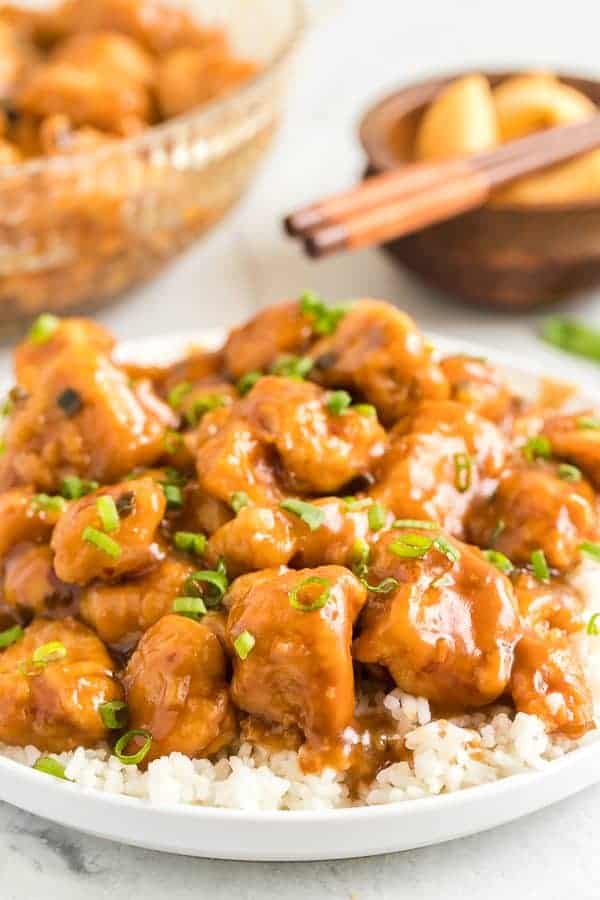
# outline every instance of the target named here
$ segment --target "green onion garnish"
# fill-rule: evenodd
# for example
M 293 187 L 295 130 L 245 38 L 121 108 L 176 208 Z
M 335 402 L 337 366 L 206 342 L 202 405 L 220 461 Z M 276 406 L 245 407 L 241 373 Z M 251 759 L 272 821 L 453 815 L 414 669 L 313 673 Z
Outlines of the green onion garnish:
M 589 558 L 597 562 L 600 562 L 600 543 L 596 543 L 587 541 L 580 544 L 579 548 L 580 552 Z
M 360 579 L 365 588 L 372 593 L 387 593 L 398 588 L 399 586 L 399 581 L 391 576 L 383 580 L 377 585 L 372 585 L 364 578 Z
M 447 572 L 436 578 L 431 584 L 431 588 L 440 589 L 450 586 L 454 584 L 454 580 L 452 576 L 449 572 Z
M 600 417 L 584 417 L 578 417 L 576 424 L 578 429 L 583 430 L 600 430 Z
M 310 372 L 313 366 L 313 362 L 309 357 L 301 356 L 286 355 L 279 358 L 271 365 L 270 370 L 271 374 L 279 376 L 302 380 L 306 378 Z
M 552 446 L 550 440 L 543 435 L 539 435 L 529 438 L 522 447 L 523 454 L 527 461 L 532 462 L 539 458 L 550 459 L 552 455 Z
M 491 535 L 491 544 L 502 534 L 506 527 L 506 523 L 503 519 L 499 519 L 496 524 Z
M 58 761 L 50 757 L 39 757 L 38 759 L 32 767 L 35 770 L 62 780 L 67 780 L 65 772 L 65 767 Z
M 207 614 L 207 608 L 202 598 L 194 596 L 181 596 L 174 600 L 172 608 L 173 612 L 194 619 L 198 619 Z
M 387 517 L 387 512 L 384 506 L 376 502 L 368 508 L 368 520 L 369 526 L 372 531 L 379 531 L 385 526 Z
M 600 331 L 573 320 L 561 317 L 551 317 L 543 321 L 541 335 L 542 339 L 566 352 L 600 362 Z
M 534 574 L 537 579 L 541 581 L 550 581 L 550 571 L 543 549 L 539 549 L 532 552 L 531 557 L 531 562 Z
M 36 344 L 42 344 L 50 339 L 57 329 L 60 323 L 59 318 L 51 314 L 46 313 L 39 316 L 33 323 L 30 328 L 28 335 L 29 342 Z
M 15 643 L 23 637 L 24 631 L 22 627 L 18 625 L 16 625 L 6 630 L 0 632 L 0 649 L 4 649 Z
M 219 606 L 222 598 L 225 594 L 229 585 L 228 579 L 224 564 L 220 561 L 217 570 L 203 570 L 194 572 L 186 578 L 184 584 L 185 596 L 201 596 L 207 606 L 211 608 Z
M 201 397 L 194 401 L 191 407 L 185 414 L 188 425 L 195 426 L 206 413 L 225 405 L 226 397 L 221 394 L 212 394 Z
M 233 644 L 238 657 L 242 660 L 246 659 L 254 647 L 256 642 L 254 636 L 249 631 L 245 630 L 234 640 Z
M 359 511 L 370 507 L 372 502 L 370 498 L 367 497 L 363 498 L 358 498 L 354 496 L 347 496 L 342 498 L 345 504 L 349 510 L 355 511 Z
M 559 478 L 568 482 L 574 483 L 580 481 L 582 478 L 582 474 L 580 469 L 573 465 L 565 463 L 559 465 L 558 473 Z
M 183 505 L 183 497 L 181 489 L 178 485 L 163 483 L 162 486 L 167 503 L 167 509 L 180 509 Z
M 117 559 L 121 556 L 121 547 L 117 542 L 106 534 L 91 526 L 87 526 L 82 533 L 82 537 L 84 541 L 96 547 L 96 548 L 112 558 Z
M 288 593 L 290 605 L 295 609 L 304 612 L 309 612 L 318 610 L 324 607 L 328 601 L 331 595 L 331 587 L 328 580 L 317 576 L 312 576 L 304 580 Z M 315 599 L 305 603 L 299 598 L 299 593 L 313 585 L 321 586 L 322 590 Z
M 166 429 L 162 441 L 163 447 L 167 454 L 173 455 L 178 452 L 182 447 L 184 442 L 183 437 L 180 433 L 172 429 Z
M 348 312 L 348 308 L 345 304 L 335 307 L 328 307 L 317 294 L 311 291 L 305 291 L 300 298 L 300 311 L 311 320 L 312 328 L 315 334 L 327 336 L 331 335 L 336 329 L 339 323 Z
M 160 483 L 171 485 L 183 486 L 187 483 L 188 479 L 186 475 L 175 468 L 171 466 L 166 466 L 163 470 L 165 477 L 165 481 Z
M 325 517 L 324 510 L 309 503 L 293 498 L 288 498 L 280 503 L 280 508 L 296 515 L 308 526 L 311 531 L 316 531 L 323 524 Z
M 406 533 L 389 545 L 389 550 L 395 555 L 401 558 L 423 558 L 431 548 L 434 540 L 423 535 L 412 533 Z
M 114 730 L 125 728 L 129 718 L 129 711 L 126 703 L 118 700 L 114 700 L 103 703 L 99 708 L 100 715 L 103 723 L 107 729 Z
M 67 476 L 62 480 L 61 487 L 61 492 L 62 496 L 70 500 L 78 499 L 98 489 L 99 483 L 95 481 L 84 480 L 76 476 Z
M 471 459 L 468 454 L 464 453 L 454 453 L 455 477 L 455 485 L 458 491 L 462 493 L 466 492 L 471 487 L 472 473 L 472 464 Z
M 150 732 L 144 729 L 134 729 L 122 735 L 116 743 L 114 749 L 114 754 L 120 762 L 126 765 L 137 765 L 146 757 L 150 750 L 152 742 L 152 736 Z M 128 744 L 136 737 L 144 738 L 144 744 L 136 753 L 128 755 L 123 753 Z
M 1 439 L 0 437 L 0 455 L 2 455 L 6 452 L 7 446 L 6 440 L 3 436 Z
M 119 527 L 120 522 L 119 515 L 114 499 L 111 495 L 102 495 L 96 499 L 96 507 L 104 532 L 111 532 L 116 531 Z
M 246 395 L 263 376 L 261 371 L 256 370 L 247 373 L 239 379 L 236 385 L 238 391 L 242 396 Z
M 244 507 L 248 506 L 249 502 L 249 498 L 246 492 L 240 491 L 236 491 L 231 495 L 230 505 L 233 510 L 236 514 Z
M 513 564 L 507 556 L 500 552 L 492 549 L 483 550 L 483 554 L 488 562 L 495 566 L 499 571 L 505 574 L 510 574 L 515 568 Z
M 398 529 L 405 528 L 413 528 L 429 530 L 440 528 L 439 523 L 427 520 L 407 519 L 396 519 L 393 523 L 393 527 Z
M 177 531 L 174 536 L 174 544 L 177 549 L 200 556 L 204 555 L 206 548 L 207 540 L 204 534 L 184 531 Z
M 326 405 L 330 413 L 334 415 L 340 415 L 348 409 L 352 401 L 350 394 L 344 390 L 339 390 L 330 393 L 327 398 Z
M 170 391 L 167 397 L 167 400 L 170 406 L 174 409 L 179 409 L 184 399 L 192 390 L 192 383 L 185 381 L 174 386 Z
M 352 556 L 353 560 L 352 565 L 352 570 L 356 576 L 362 579 L 366 576 L 370 555 L 370 548 L 366 541 L 362 539 L 357 539 L 354 543 L 352 550 Z
M 351 409 L 358 414 L 368 418 L 372 418 L 377 416 L 377 411 L 374 405 L 370 404 L 356 404 L 351 407 Z
M 600 617 L 600 613 L 597 612 L 592 615 L 587 624 L 586 629 L 586 634 L 596 636 L 600 634 L 600 630 L 597 624 L 596 625 L 597 621 Z
M 63 643 L 58 641 L 51 641 L 36 648 L 32 656 L 32 661 L 35 666 L 44 666 L 51 662 L 63 659 L 67 656 L 67 649 Z
M 433 547 L 443 554 L 449 561 L 454 562 L 458 561 L 460 558 L 460 551 L 444 538 L 438 535 L 433 541 Z
M 51 496 L 42 493 L 40 494 L 35 494 L 31 499 L 31 504 L 34 509 L 47 512 L 62 512 L 66 506 L 66 500 L 61 496 Z

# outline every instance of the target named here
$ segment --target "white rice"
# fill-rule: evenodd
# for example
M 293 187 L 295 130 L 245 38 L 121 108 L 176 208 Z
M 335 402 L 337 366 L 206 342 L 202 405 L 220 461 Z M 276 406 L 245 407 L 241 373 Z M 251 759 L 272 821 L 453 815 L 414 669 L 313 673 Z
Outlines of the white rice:
M 310 810 L 338 808 L 358 804 L 376 805 L 434 795 L 487 783 L 519 773 L 540 769 L 583 743 L 599 739 L 600 732 L 592 732 L 576 743 L 560 735 L 548 735 L 541 719 L 500 706 L 451 720 L 432 720 L 428 700 L 396 690 L 384 695 L 358 697 L 357 713 L 378 709 L 387 711 L 392 726 L 404 738 L 406 746 L 412 752 L 410 762 L 393 763 L 382 770 L 359 798 L 351 798 L 343 776 L 329 768 L 318 775 L 303 774 L 295 751 L 271 752 L 244 742 L 236 754 L 213 763 L 205 759 L 193 760 L 177 752 L 150 763 L 146 772 L 134 766 L 125 766 L 106 749 L 88 750 L 82 748 L 55 756 L 65 767 L 67 778 L 84 788 L 134 797 L 154 805 L 179 803 L 247 810 Z M 600 638 L 583 633 L 573 638 L 594 696 L 596 717 L 600 720 Z M 586 600 L 588 615 L 600 611 L 600 565 L 586 562 L 571 579 Z M 0 755 L 32 767 L 41 754 L 35 747 L 15 748 L 0 745 Z

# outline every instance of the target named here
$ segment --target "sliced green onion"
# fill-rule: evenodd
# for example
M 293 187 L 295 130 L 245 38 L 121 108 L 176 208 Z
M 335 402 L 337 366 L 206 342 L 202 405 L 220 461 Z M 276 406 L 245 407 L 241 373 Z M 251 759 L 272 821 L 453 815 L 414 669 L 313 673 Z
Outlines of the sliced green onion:
M 119 514 L 114 500 L 111 495 L 102 495 L 96 499 L 96 507 L 104 532 L 112 532 L 118 529 L 120 524 Z
M 462 493 L 466 492 L 471 487 L 472 475 L 472 464 L 470 456 L 465 453 L 454 453 L 455 477 L 455 485 L 458 491 Z
M 365 509 L 370 507 L 372 502 L 370 498 L 367 497 L 363 498 L 358 498 L 354 496 L 347 496 L 342 499 L 345 504 L 349 510 L 358 511 Z
M 56 331 L 60 323 L 59 318 L 51 314 L 46 313 L 40 315 L 32 324 L 28 333 L 28 341 L 35 344 L 42 344 L 48 341 Z
M 256 370 L 247 373 L 238 380 L 236 386 L 238 391 L 242 396 L 246 395 L 263 376 L 261 371 Z
M 202 533 L 198 533 L 182 531 L 177 531 L 174 536 L 174 544 L 177 549 L 200 556 L 205 553 L 207 542 L 206 536 Z
M 352 557 L 353 561 L 352 566 L 352 570 L 356 576 L 362 579 L 366 576 L 370 555 L 370 548 L 366 541 L 362 539 L 357 539 L 354 543 L 352 550 Z
M 600 430 L 600 417 L 584 417 L 586 416 L 577 418 L 577 428 L 581 430 Z
M 368 520 L 369 526 L 372 531 L 379 531 L 385 526 L 387 518 L 387 511 L 384 506 L 376 502 L 369 507 L 368 514 Z
M 67 656 L 67 649 L 63 643 L 59 641 L 51 641 L 36 648 L 33 653 L 32 658 L 33 664 L 37 666 L 45 666 L 51 662 L 63 659 Z
M 2 436 L 0 439 L 0 455 L 2 455 L 6 452 L 7 446 L 6 439 Z
M 167 503 L 167 509 L 180 509 L 183 505 L 183 495 L 181 489 L 178 485 L 162 483 L 162 487 Z
M 324 607 L 330 598 L 331 594 L 331 586 L 329 580 L 316 576 L 312 576 L 304 580 L 289 592 L 288 596 L 290 604 L 294 609 L 304 612 L 309 612 L 318 610 Z M 299 593 L 313 585 L 318 585 L 323 589 L 316 599 L 307 603 L 303 603 L 299 597 Z
M 491 544 L 502 534 L 506 527 L 506 523 L 503 519 L 499 519 L 497 522 L 491 535 Z
M 114 749 L 114 754 L 120 762 L 126 765 L 138 765 L 148 754 L 150 750 L 153 738 L 150 732 L 144 729 L 135 729 L 129 731 L 120 737 L 116 743 Z M 144 738 L 144 744 L 136 753 L 128 755 L 123 752 L 130 742 L 137 737 Z
M 129 718 L 129 711 L 126 703 L 118 700 L 114 700 L 103 703 L 99 708 L 100 715 L 103 723 L 107 729 L 114 730 L 125 728 Z
M 12 399 L 8 395 L 0 405 L 0 416 L 5 418 L 11 415 L 14 409 L 14 405 Z
M 234 640 L 233 645 L 238 657 L 242 660 L 246 659 L 254 647 L 256 642 L 254 636 L 249 631 L 245 630 Z
M 66 500 L 61 496 L 51 496 L 41 493 L 43 494 L 35 494 L 31 499 L 31 504 L 34 509 L 47 512 L 62 512 L 66 506 Z
M 168 454 L 172 455 L 178 452 L 182 448 L 184 441 L 183 436 L 178 432 L 172 429 L 166 429 L 162 441 L 163 447 Z
M 170 391 L 167 397 L 168 404 L 174 409 L 179 409 L 184 399 L 192 390 L 192 384 L 186 380 L 174 386 Z
M 586 629 L 586 634 L 596 636 L 600 634 L 600 630 L 597 624 L 597 621 L 600 617 L 600 613 L 597 612 L 592 615 L 587 624 Z
M 444 538 L 438 535 L 433 541 L 433 546 L 446 557 L 449 561 L 454 562 L 458 561 L 460 558 L 460 551 Z
M 597 562 L 600 562 L 600 543 L 586 541 L 579 545 L 579 551 L 589 558 Z
M 367 418 L 373 418 L 377 416 L 377 411 L 374 405 L 370 404 L 354 404 L 351 408 L 354 412 Z
M 22 627 L 18 625 L 14 626 L 1 632 L 0 633 L 0 649 L 4 649 L 15 643 L 23 637 L 24 631 Z
M 187 483 L 188 479 L 186 475 L 181 472 L 177 469 L 171 466 L 166 466 L 163 470 L 165 477 L 165 481 L 161 483 L 170 485 L 183 486 Z
M 398 588 L 399 586 L 399 581 L 391 576 L 383 580 L 377 585 L 372 585 L 364 578 L 360 579 L 365 588 L 372 593 L 388 593 Z
M 65 772 L 65 767 L 58 761 L 50 757 L 39 757 L 38 759 L 32 767 L 35 770 L 62 780 L 67 780 Z
M 515 568 L 512 562 L 507 556 L 500 552 L 492 549 L 483 550 L 483 554 L 488 562 L 495 566 L 499 571 L 505 574 L 510 574 Z
M 600 332 L 574 320 L 562 317 L 550 317 L 543 321 L 541 335 L 543 340 L 571 354 L 581 356 L 591 360 L 600 361 Z
M 314 532 L 323 524 L 325 518 L 325 514 L 323 509 L 307 502 L 292 498 L 288 498 L 280 503 L 280 508 L 296 515 Z
M 187 596 L 201 596 L 208 607 L 212 608 L 220 605 L 221 600 L 227 590 L 229 584 L 224 565 L 220 564 L 216 570 L 203 570 L 195 572 L 188 576 L 184 583 L 184 589 Z
M 550 441 L 545 435 L 539 435 L 529 438 L 522 447 L 523 456 L 530 462 L 534 462 L 537 458 L 550 459 L 552 455 L 552 446 Z
M 67 476 L 62 480 L 61 487 L 61 493 L 63 497 L 72 500 L 78 499 L 98 489 L 99 483 L 95 481 L 84 480 L 76 476 Z
M 428 530 L 432 530 L 440 528 L 439 523 L 427 520 L 407 519 L 396 519 L 393 523 L 393 528 L 414 528 Z
M 544 551 L 539 549 L 532 552 L 531 556 L 531 560 L 534 576 L 541 581 L 550 581 L 550 571 Z
M 352 399 L 349 393 L 344 390 L 340 390 L 329 393 L 326 403 L 329 412 L 335 415 L 340 415 L 350 407 Z
M 195 426 L 206 413 L 225 405 L 226 399 L 223 394 L 212 394 L 198 398 L 193 402 L 191 408 L 184 414 L 189 425 Z
M 230 505 L 233 510 L 236 514 L 244 507 L 248 506 L 249 502 L 249 498 L 246 492 L 240 491 L 236 491 L 231 495 Z
M 433 545 L 433 539 L 420 534 L 410 533 L 406 533 L 389 545 L 389 550 L 395 555 L 401 558 L 423 558 Z
M 558 473 L 559 478 L 568 482 L 574 483 L 579 482 L 582 478 L 582 474 L 580 469 L 573 465 L 565 463 L 559 464 Z
M 84 541 L 96 547 L 96 548 L 112 558 L 117 559 L 121 556 L 121 547 L 117 542 L 106 534 L 91 526 L 87 526 L 83 532 L 82 537 Z
M 333 334 L 339 323 L 348 312 L 348 305 L 341 305 L 334 307 L 330 307 L 325 304 L 320 296 L 311 291 L 305 291 L 300 298 L 300 311 L 311 320 L 312 328 L 315 334 L 326 336 Z
M 207 608 L 202 598 L 194 596 L 180 596 L 175 599 L 172 608 L 173 612 L 194 619 L 198 619 L 207 614 Z
M 288 355 L 279 358 L 271 365 L 270 370 L 271 374 L 279 376 L 302 380 L 306 378 L 310 372 L 313 366 L 313 361 L 309 357 Z

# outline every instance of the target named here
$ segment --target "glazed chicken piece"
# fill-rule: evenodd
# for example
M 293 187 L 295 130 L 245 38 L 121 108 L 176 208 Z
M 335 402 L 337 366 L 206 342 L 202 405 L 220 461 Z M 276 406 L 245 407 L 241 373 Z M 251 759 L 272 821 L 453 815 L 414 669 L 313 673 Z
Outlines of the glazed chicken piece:
M 312 349 L 310 355 L 315 363 L 310 376 L 325 386 L 348 389 L 375 406 L 383 422 L 389 426 L 424 400 L 443 400 L 447 398 L 449 389 L 445 378 L 433 357 L 431 349 L 411 318 L 385 302 L 367 299 L 354 304 L 331 336 L 322 338 Z
M 220 528 L 209 540 L 206 557 L 209 564 L 214 566 L 220 558 L 224 559 L 229 575 L 235 576 L 249 572 L 291 564 L 295 567 L 315 567 L 321 565 L 340 565 L 351 567 L 357 560 L 357 542 L 370 542 L 376 539 L 380 529 L 374 530 L 369 525 L 370 500 L 358 500 L 351 504 L 341 499 L 335 497 L 317 499 L 310 504 L 323 520 L 313 531 L 300 516 L 277 507 L 243 507 L 235 518 Z M 387 526 L 393 521 L 393 515 L 383 512 Z
M 543 434 L 550 440 L 552 451 L 555 456 L 569 461 L 582 469 L 591 480 L 596 488 L 600 490 L 600 417 L 593 412 L 563 415 L 549 417 L 544 425 Z
M 399 688 L 409 693 L 424 697 L 448 709 L 467 709 L 483 706 L 499 698 L 506 689 L 510 675 L 514 647 L 521 634 L 517 603 L 510 581 L 475 548 L 450 539 L 435 529 L 410 530 L 398 529 L 384 534 L 374 548 L 368 581 L 376 586 L 391 578 L 398 582 L 396 589 L 392 583 L 387 591 L 371 594 L 360 621 L 360 633 L 353 647 L 354 659 L 364 663 L 386 665 Z
M 37 615 L 47 614 L 56 617 L 72 613 L 77 600 L 77 590 L 61 581 L 55 574 L 53 563 L 54 555 L 47 544 L 35 544 L 28 541 L 17 545 L 4 559 L 4 573 L 2 591 L 2 599 L 5 604 L 18 610 Z
M 483 417 L 489 419 L 499 425 L 504 425 L 514 412 L 516 401 L 498 370 L 484 359 L 466 355 L 453 355 L 441 360 L 440 367 L 450 386 L 450 399 L 465 405 Z
M 533 634 L 526 634 L 517 645 L 511 681 L 511 691 L 517 711 L 540 717 L 545 723 L 549 731 L 559 731 L 574 739 L 580 737 L 594 726 L 593 704 L 590 690 L 586 682 L 582 669 L 565 638 L 554 632 L 542 638 Z
M 490 493 L 505 461 L 507 449 L 505 439 L 493 424 L 459 403 L 448 401 L 424 403 L 413 416 L 402 419 L 390 434 L 390 447 L 375 470 L 376 483 L 369 491 L 370 495 L 392 510 L 398 517 L 431 520 L 440 523 L 445 530 L 460 538 L 464 537 L 464 519 L 475 497 Z
M 0 461 L 0 482 L 4 488 L 20 484 L 32 484 L 48 493 L 57 490 L 64 476 L 75 474 L 100 481 L 114 481 L 136 467 L 151 464 L 164 454 L 163 440 L 166 429 L 178 422 L 171 409 L 160 402 L 147 382 L 141 381 L 130 387 L 125 375 L 111 363 L 105 355 L 90 345 L 72 344 L 62 350 L 42 368 L 36 385 L 25 399 L 18 403 L 10 419 L 6 436 L 6 452 Z
M 217 637 L 203 624 L 182 616 L 169 615 L 162 618 L 146 632 L 130 659 L 124 673 L 123 680 L 130 713 L 130 728 L 149 730 L 153 740 L 146 761 L 175 752 L 183 753 L 191 757 L 211 756 L 232 742 L 236 734 L 236 720 L 226 681 L 226 658 Z
M 268 376 L 260 379 L 240 406 L 241 413 L 247 420 L 260 441 L 275 452 L 286 486 L 292 491 L 302 493 L 333 493 L 357 477 L 366 473 L 384 452 L 386 440 L 385 433 L 374 415 L 365 415 L 351 407 L 337 415 L 328 408 L 329 395 L 316 385 L 290 378 Z
M 168 557 L 147 573 L 116 584 L 93 583 L 81 593 L 80 617 L 92 627 L 105 643 L 126 651 L 136 644 L 142 634 L 164 616 L 172 611 L 175 598 L 184 594 L 184 583 L 195 567 L 190 562 L 172 557 Z
M 543 582 L 527 571 L 522 571 L 512 579 L 522 619 L 530 626 L 544 633 L 549 629 L 557 629 L 569 633 L 580 631 L 583 627 L 585 618 L 583 602 L 577 591 L 566 582 L 552 577 L 548 582 Z
M 202 491 L 196 481 L 190 481 L 183 489 L 183 508 L 173 521 L 173 525 L 180 530 L 211 535 L 233 518 L 234 514 L 229 502 L 225 502 Z
M 16 489 L 0 493 L 0 559 L 4 559 L 13 547 L 25 541 L 31 541 L 37 543 L 47 542 L 50 538 L 53 530 L 62 512 L 62 506 L 58 504 L 41 504 L 30 489 Z
M 33 745 L 44 751 L 60 753 L 81 746 L 92 747 L 109 737 L 98 708 L 106 702 L 122 699 L 122 691 L 113 673 L 113 664 L 101 641 L 86 627 L 73 619 L 68 618 L 60 621 L 37 619 L 26 629 L 24 637 L 0 653 L 0 741 L 12 745 Z
M 230 332 L 224 348 L 224 361 L 227 372 L 235 380 L 250 372 L 266 371 L 279 357 L 289 355 L 300 355 L 308 351 L 313 335 L 313 328 L 310 318 L 303 313 L 298 301 L 290 301 L 265 308 L 243 326 L 234 329 Z
M 235 649 L 232 698 L 239 708 L 269 723 L 299 728 L 305 735 L 304 760 L 307 764 L 321 753 L 336 752 L 344 729 L 351 724 L 354 711 L 354 680 L 350 648 L 353 625 L 365 601 L 366 590 L 349 571 L 336 565 L 296 571 L 267 570 L 242 577 L 235 581 L 227 596 L 229 640 Z
M 54 61 L 65 62 L 72 65 L 104 71 L 109 75 L 117 76 L 125 82 L 131 81 L 148 87 L 153 84 L 155 77 L 155 64 L 152 56 L 131 38 L 117 32 L 106 30 L 91 34 L 87 33 L 76 34 L 60 44 L 51 56 Z
M 532 553 L 542 549 L 549 565 L 558 570 L 567 570 L 580 560 L 579 546 L 583 541 L 596 539 L 598 529 L 595 494 L 589 484 L 583 480 L 575 483 L 557 478 L 553 465 L 544 465 L 539 462 L 532 466 L 523 465 L 505 469 L 492 498 L 482 500 L 473 507 L 468 520 L 468 533 L 471 541 L 482 547 L 490 547 L 503 553 L 516 565 L 530 564 Z
M 60 519 L 52 537 L 51 545 L 55 555 L 55 570 L 61 580 L 85 586 L 95 579 L 113 579 L 128 574 L 137 573 L 157 564 L 164 554 L 157 543 L 157 530 L 165 512 L 166 500 L 162 487 L 149 477 L 100 489 L 72 503 Z M 99 505 L 104 497 L 112 498 L 118 515 L 117 527 L 106 533 Z
M 187 112 L 234 89 L 238 84 L 251 78 L 259 69 L 255 62 L 238 59 L 223 52 L 223 48 L 217 45 L 214 51 L 192 48 L 182 48 L 171 51 L 161 60 L 157 74 L 157 88 L 159 107 L 164 118 L 171 118 Z

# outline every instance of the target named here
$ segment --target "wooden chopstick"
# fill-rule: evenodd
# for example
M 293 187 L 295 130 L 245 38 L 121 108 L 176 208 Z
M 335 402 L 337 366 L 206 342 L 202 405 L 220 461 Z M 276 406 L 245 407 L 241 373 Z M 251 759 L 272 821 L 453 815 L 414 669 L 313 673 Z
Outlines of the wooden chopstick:
M 600 145 L 600 115 L 584 122 L 540 132 L 503 145 L 497 149 L 465 158 L 435 163 L 419 163 L 373 177 L 347 191 L 341 192 L 295 212 L 284 221 L 289 234 L 300 239 L 309 255 L 320 256 L 341 250 L 363 247 L 394 239 L 483 205 L 493 189 L 514 179 L 566 160 Z

